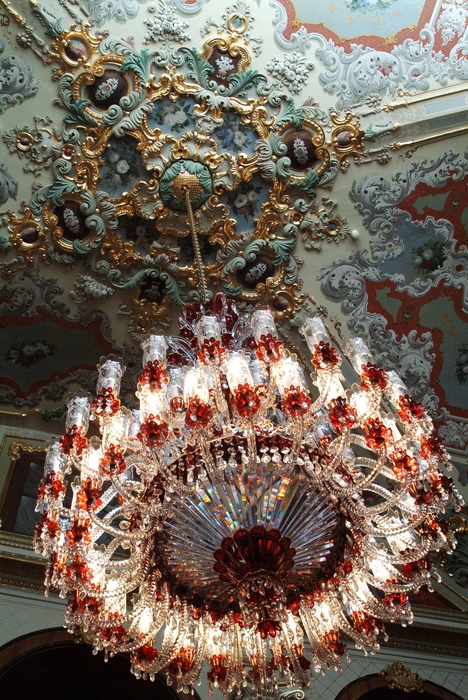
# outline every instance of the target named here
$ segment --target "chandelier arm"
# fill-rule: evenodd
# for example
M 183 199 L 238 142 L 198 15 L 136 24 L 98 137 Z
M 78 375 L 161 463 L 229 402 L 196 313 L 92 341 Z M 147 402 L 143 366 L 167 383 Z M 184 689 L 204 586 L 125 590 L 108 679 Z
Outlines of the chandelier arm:
M 371 604 L 355 593 L 360 588 L 357 582 L 348 580 L 340 585 L 340 589 L 342 593 L 346 593 L 347 598 L 355 604 L 362 611 L 385 622 L 394 622 L 398 615 L 397 611 L 380 603 L 377 598 L 371 594 L 367 587 L 368 594 L 372 599 Z M 403 607 L 403 615 L 411 619 L 412 615 L 411 610 L 407 601 Z
M 92 511 L 87 511 L 87 514 L 93 524 L 100 528 L 104 532 L 115 537 L 124 539 L 128 541 L 137 543 L 141 541 L 142 537 L 141 532 L 139 533 L 122 532 L 122 530 L 118 530 L 110 525 L 103 523 L 103 520 L 99 519 Z M 155 534 L 158 528 L 158 522 L 153 522 L 151 526 L 145 529 L 145 538 Z M 121 510 L 120 506 L 118 510 Z
M 363 522 L 361 525 L 361 530 L 366 534 L 380 536 L 393 535 L 402 534 L 408 531 L 413 530 L 424 522 L 427 517 L 427 511 L 422 514 L 414 518 L 409 525 L 405 525 L 400 527 L 392 528 L 387 526 L 385 530 L 383 531 Z

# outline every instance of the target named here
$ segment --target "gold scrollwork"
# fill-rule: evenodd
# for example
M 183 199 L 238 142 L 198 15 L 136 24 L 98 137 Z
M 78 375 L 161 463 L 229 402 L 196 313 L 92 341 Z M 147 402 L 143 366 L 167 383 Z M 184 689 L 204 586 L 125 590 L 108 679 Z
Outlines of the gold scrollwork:
M 43 259 L 47 258 L 46 241 L 45 233 L 41 228 L 39 221 L 34 217 L 29 207 L 25 206 L 22 217 L 18 217 L 10 213 L 10 222 L 8 227 L 11 234 L 11 240 L 18 250 L 29 262 L 33 261 L 35 255 L 39 254 Z
M 51 44 L 52 56 L 58 60 L 60 67 L 57 71 L 57 75 L 61 75 L 67 72 L 72 72 L 82 67 L 89 69 L 91 60 L 97 48 L 102 40 L 102 35 L 92 36 L 90 33 L 90 25 L 86 23 L 82 23 L 80 30 L 76 30 L 76 25 L 72 25 L 70 31 L 63 33 Z
M 394 690 L 392 689 L 400 690 L 406 693 L 415 692 L 424 693 L 423 680 L 417 673 L 413 673 L 410 669 L 406 667 L 400 662 L 395 662 L 380 672 L 380 675 L 384 677 L 389 689 Z
M 360 128 L 358 122 L 351 112 L 346 112 L 342 120 L 340 119 L 337 112 L 331 110 L 330 114 L 332 126 L 331 135 L 331 145 L 333 146 L 334 152 L 340 163 L 340 167 L 344 169 L 348 166 L 350 157 L 359 158 L 364 148 L 363 142 L 364 134 Z
M 43 206 L 43 215 L 45 226 L 44 233 L 50 233 L 52 241 L 58 249 L 68 253 L 74 253 L 74 240 L 79 240 L 86 246 L 92 245 L 98 234 L 94 231 L 84 232 L 80 230 L 80 235 L 75 235 L 73 239 L 66 238 L 66 232 L 59 222 L 59 218 L 56 213 L 56 206 L 48 199 Z M 69 193 L 65 195 L 63 200 L 64 212 L 66 212 L 67 203 L 72 203 L 78 206 L 81 204 L 81 198 L 79 194 L 73 193 Z

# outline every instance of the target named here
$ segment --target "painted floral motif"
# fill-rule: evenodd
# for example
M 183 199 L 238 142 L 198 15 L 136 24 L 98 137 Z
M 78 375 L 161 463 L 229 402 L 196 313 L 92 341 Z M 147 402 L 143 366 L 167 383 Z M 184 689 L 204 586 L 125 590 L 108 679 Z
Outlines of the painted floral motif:
M 267 271 L 269 267 L 264 263 L 259 261 L 256 265 L 249 269 L 249 270 L 245 275 L 245 280 L 250 284 L 255 283 L 260 280 Z
M 464 384 L 468 382 L 468 341 L 461 344 L 458 350 L 458 354 L 456 362 L 456 375 L 457 379 L 460 384 Z
M 170 131 L 178 134 L 189 126 L 191 122 L 191 113 L 194 105 L 191 101 L 181 98 L 175 103 L 168 100 L 164 100 L 155 104 L 153 111 L 150 117 L 150 121 L 154 121 L 157 125 L 166 127 Z
M 103 101 L 108 99 L 115 91 L 119 85 L 118 81 L 114 78 L 109 78 L 100 85 L 95 92 L 95 99 L 99 101 Z
M 442 241 L 432 240 L 414 249 L 413 248 L 414 260 L 414 266 L 418 273 L 424 276 L 427 276 L 433 273 L 438 269 L 442 267 L 447 257 L 447 245 Z
M 122 138 L 118 142 L 111 139 L 109 147 L 102 155 L 103 164 L 100 169 L 101 178 L 100 181 L 100 188 L 106 191 L 112 197 L 118 196 L 126 189 L 130 189 L 133 183 L 141 177 L 141 168 L 139 155 L 136 150 L 134 140 Z
M 261 191 L 261 187 L 253 185 L 252 183 L 243 183 L 236 191 L 235 193 L 230 193 L 227 198 L 227 202 L 232 208 L 235 215 L 243 218 L 245 222 L 254 217 L 259 213 L 260 207 L 258 200 L 259 195 Z
M 314 67 L 313 63 L 307 60 L 298 52 L 295 51 L 290 54 L 284 54 L 284 58 L 273 57 L 271 61 L 267 64 L 267 70 L 273 77 L 277 79 L 294 94 L 299 94 L 307 82 L 310 72 Z
M 346 6 L 351 12 L 355 12 L 364 13 L 369 11 L 373 11 L 382 12 L 388 9 L 396 0 L 344 0 Z
M 247 128 L 241 126 L 238 119 L 237 119 L 230 114 L 226 114 L 224 120 L 222 128 L 216 130 L 216 134 L 223 150 L 231 151 L 237 154 L 244 151 L 254 143 L 253 133 Z
M 12 345 L 4 355 L 4 359 L 15 364 L 17 364 L 27 368 L 48 357 L 55 354 L 56 350 L 55 346 L 47 341 L 41 340 L 42 341 L 25 342 Z

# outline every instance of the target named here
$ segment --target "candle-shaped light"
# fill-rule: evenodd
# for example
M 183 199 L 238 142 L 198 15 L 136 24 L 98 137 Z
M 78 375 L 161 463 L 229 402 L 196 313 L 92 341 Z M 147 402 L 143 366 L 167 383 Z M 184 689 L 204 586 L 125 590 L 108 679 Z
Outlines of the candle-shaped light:
M 68 409 L 65 425 L 67 430 L 73 426 L 82 427 L 85 434 L 88 429 L 90 413 L 90 395 L 86 393 L 79 392 L 70 395 L 67 401 Z
M 313 353 L 315 346 L 321 342 L 326 343 L 330 343 L 330 338 L 321 318 L 315 317 L 307 318 L 301 327 L 300 331 L 304 337 L 311 352 Z
M 345 350 L 349 358 L 354 369 L 361 375 L 362 369 L 362 365 L 366 365 L 369 363 L 374 364 L 375 362 L 374 358 L 367 345 L 362 339 L 357 337 L 349 339 L 346 345 Z
M 240 386 L 238 385 L 244 386 L 253 387 L 254 383 L 249 367 L 248 359 L 243 352 L 231 352 L 226 359 L 225 368 L 226 376 L 230 390 L 233 392 Z
M 259 309 L 253 313 L 251 321 L 252 330 L 254 338 L 257 342 L 264 336 L 266 337 L 270 335 L 274 338 L 278 338 L 278 335 L 273 313 L 270 309 Z
M 144 367 L 150 362 L 158 361 L 162 364 L 164 364 L 166 357 L 167 342 L 164 336 L 150 334 L 141 344 L 143 355 L 142 361 Z
M 186 404 L 192 399 L 198 397 L 202 403 L 208 403 L 209 397 L 209 393 L 208 384 L 205 372 L 204 372 L 198 368 L 190 368 L 185 375 L 184 388 L 184 400 Z

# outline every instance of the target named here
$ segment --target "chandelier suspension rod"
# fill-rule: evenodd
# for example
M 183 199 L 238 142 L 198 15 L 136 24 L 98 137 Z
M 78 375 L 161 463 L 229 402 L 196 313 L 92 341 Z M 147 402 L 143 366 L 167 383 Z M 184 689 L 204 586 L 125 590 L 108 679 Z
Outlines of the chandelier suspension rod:
M 204 270 L 198 234 L 195 226 L 195 222 L 191 205 L 189 187 L 184 186 L 185 198 L 189 220 L 192 240 L 197 267 L 199 292 L 201 293 L 201 299 L 202 303 L 206 303 L 208 300 L 208 295 Z

